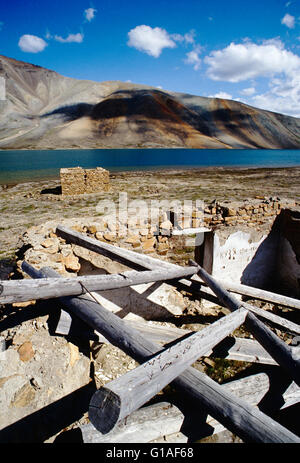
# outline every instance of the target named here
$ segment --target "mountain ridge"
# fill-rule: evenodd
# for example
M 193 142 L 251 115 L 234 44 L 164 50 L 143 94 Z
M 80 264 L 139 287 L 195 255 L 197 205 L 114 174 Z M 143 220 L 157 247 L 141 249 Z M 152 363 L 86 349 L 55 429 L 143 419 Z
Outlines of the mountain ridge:
M 218 149 L 222 148 L 275 149 L 300 149 L 300 119 L 260 109 L 232 100 L 204 97 L 162 90 L 149 86 L 118 81 L 96 82 L 65 77 L 54 71 L 32 64 L 20 61 L 0 55 L 0 77 L 5 77 L 6 89 L 6 100 L 0 101 L 0 149 L 55 149 L 78 148 L 197 148 Z

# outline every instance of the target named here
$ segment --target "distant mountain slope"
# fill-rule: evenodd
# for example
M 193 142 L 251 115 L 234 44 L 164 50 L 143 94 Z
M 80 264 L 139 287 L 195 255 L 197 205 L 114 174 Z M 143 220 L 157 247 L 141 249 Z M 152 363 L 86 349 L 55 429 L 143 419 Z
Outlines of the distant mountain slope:
M 6 101 L 0 101 L 0 149 L 9 149 L 112 148 L 156 147 L 219 148 L 270 148 L 285 149 L 300 148 L 300 119 L 254 108 L 235 101 L 221 99 L 200 97 L 186 94 L 161 91 L 152 87 L 116 81 L 101 83 L 64 77 L 51 70 L 5 57 L 0 55 L 0 76 L 6 77 Z

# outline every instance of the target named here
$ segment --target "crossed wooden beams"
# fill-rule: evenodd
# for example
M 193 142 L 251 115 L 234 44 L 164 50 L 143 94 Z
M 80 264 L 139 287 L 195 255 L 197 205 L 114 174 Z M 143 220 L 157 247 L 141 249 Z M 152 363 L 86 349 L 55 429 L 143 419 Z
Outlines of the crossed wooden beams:
M 125 272 L 121 274 L 95 277 L 82 277 L 72 278 L 72 284 L 49 268 L 37 270 L 24 261 L 22 269 L 37 281 L 26 280 L 26 300 L 36 298 L 29 296 L 35 291 L 39 298 L 58 297 L 70 313 L 78 317 L 104 336 L 110 342 L 138 361 L 142 365 L 97 390 L 90 401 L 89 416 L 95 428 L 104 434 L 109 432 L 120 420 L 139 408 L 168 384 L 174 385 L 177 389 L 190 396 L 210 414 L 228 429 L 247 442 L 300 442 L 300 438 L 256 408 L 225 390 L 217 383 L 203 373 L 190 366 L 201 356 L 205 354 L 238 327 L 243 324 L 276 362 L 286 371 L 287 375 L 300 387 L 300 361 L 295 352 L 268 328 L 259 318 L 266 318 L 270 321 L 295 334 L 299 334 L 299 326 L 273 314 L 266 317 L 266 312 L 251 305 L 238 301 L 212 277 L 200 267 L 195 264 L 183 268 L 151 257 L 104 243 L 58 225 L 56 233 L 70 242 L 111 258 L 140 272 Z M 163 349 L 117 316 L 104 308 L 84 290 L 93 291 L 131 286 L 151 281 L 166 281 L 178 288 L 208 299 L 214 297 L 216 302 L 229 308 L 231 313 L 200 331 L 189 335 L 186 339 L 179 340 L 169 348 Z M 12 288 L 1 282 L 2 286 L 1 296 L 6 298 L 21 297 L 21 282 L 15 297 Z M 197 273 L 216 296 L 210 296 L 206 291 L 202 291 L 201 283 L 187 278 Z M 293 299 L 293 304 L 297 305 L 298 301 Z M 285 306 L 289 301 L 285 297 Z

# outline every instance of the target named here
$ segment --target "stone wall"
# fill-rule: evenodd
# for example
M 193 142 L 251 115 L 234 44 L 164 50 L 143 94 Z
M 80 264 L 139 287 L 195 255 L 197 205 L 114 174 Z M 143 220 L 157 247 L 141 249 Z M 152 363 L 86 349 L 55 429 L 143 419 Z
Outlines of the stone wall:
M 157 223 L 149 223 L 148 216 L 137 218 L 135 209 L 125 217 L 102 216 L 100 217 L 71 219 L 67 226 L 98 240 L 157 257 L 164 256 L 179 264 L 187 262 L 189 258 L 194 259 L 195 247 L 200 248 L 204 238 L 209 238 L 209 229 L 218 234 L 226 232 L 227 237 L 244 225 L 244 233 L 248 234 L 248 227 L 254 231 L 262 224 L 266 224 L 265 230 L 259 233 L 255 238 L 249 235 L 249 246 L 247 243 L 247 262 L 249 263 L 260 244 L 261 239 L 266 237 L 275 219 L 287 202 L 285 201 L 257 200 L 259 201 L 211 205 L 206 207 L 204 211 L 194 210 L 184 223 L 185 228 L 181 230 L 174 224 L 174 217 L 167 212 L 162 212 L 158 218 Z M 27 250 L 26 260 L 36 266 L 45 265 L 50 257 L 53 261 L 56 270 L 63 274 L 67 272 L 76 272 L 80 270 L 79 260 L 71 251 L 71 245 L 61 246 L 55 234 L 55 225 L 43 239 L 39 238 L 38 245 Z M 231 253 L 231 246 L 217 245 L 213 239 L 209 247 L 213 246 L 224 254 L 219 266 L 215 255 L 214 260 L 214 267 L 218 266 L 223 267 L 222 260 L 235 263 L 237 256 L 228 257 Z M 245 240 L 238 234 L 239 247 L 245 248 L 242 244 Z M 32 232 L 36 228 L 36 234 L 39 234 L 40 227 L 33 227 Z M 208 271 L 212 271 L 212 261 L 210 268 L 204 266 Z M 203 256 L 199 261 L 203 265 Z M 214 212 L 216 208 L 215 215 L 207 212 Z M 220 218 L 214 219 L 219 214 Z
M 211 227 L 224 224 L 227 226 L 243 224 L 246 224 L 251 227 L 252 226 L 263 224 L 269 219 L 273 220 L 280 212 L 282 208 L 295 207 L 295 202 L 290 200 L 275 198 L 258 197 L 255 199 L 250 201 L 236 202 L 225 202 L 221 203 L 215 202 L 206 207 L 204 211 L 204 224 Z
M 60 169 L 60 177 L 61 181 L 62 195 L 66 196 L 107 191 L 108 191 L 110 187 L 109 180 L 109 171 L 106 170 L 100 167 L 93 169 L 84 169 L 80 167 L 76 167 L 74 168 L 64 168 Z

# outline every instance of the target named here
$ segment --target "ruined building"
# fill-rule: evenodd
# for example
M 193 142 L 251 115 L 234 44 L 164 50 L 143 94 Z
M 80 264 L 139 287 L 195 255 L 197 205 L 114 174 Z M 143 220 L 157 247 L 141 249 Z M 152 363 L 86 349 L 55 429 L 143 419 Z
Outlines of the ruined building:
M 74 168 L 64 168 L 60 169 L 60 177 L 61 181 L 62 195 L 76 195 L 90 193 L 95 193 L 99 192 L 108 191 L 110 187 L 109 180 L 109 171 L 106 170 L 100 167 L 93 169 L 84 169 L 80 167 L 76 167 Z

